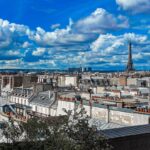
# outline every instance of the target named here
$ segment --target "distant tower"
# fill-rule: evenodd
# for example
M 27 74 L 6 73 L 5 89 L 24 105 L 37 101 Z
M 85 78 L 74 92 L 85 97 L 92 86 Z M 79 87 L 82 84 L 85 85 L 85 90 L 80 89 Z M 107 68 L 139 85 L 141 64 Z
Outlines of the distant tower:
M 129 54 L 128 52 L 128 57 L 127 70 L 126 68 L 127 72 L 134 71 L 132 57 L 132 46 L 131 42 L 129 42 L 128 48 Z

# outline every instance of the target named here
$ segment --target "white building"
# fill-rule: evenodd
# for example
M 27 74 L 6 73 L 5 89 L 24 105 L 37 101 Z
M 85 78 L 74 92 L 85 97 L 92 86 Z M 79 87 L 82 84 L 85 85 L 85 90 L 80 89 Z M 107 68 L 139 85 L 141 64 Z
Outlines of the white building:
M 92 118 L 103 120 L 107 122 L 118 123 L 116 124 L 124 125 L 128 126 L 137 125 L 149 124 L 150 115 L 146 114 L 142 114 L 135 112 L 134 111 L 134 110 L 124 108 L 110 107 L 109 110 L 106 106 L 98 104 L 93 103 L 92 106 L 93 107 L 90 107 L 88 101 L 84 101 L 82 106 L 84 107 L 88 115 L 92 114 Z M 65 108 L 67 110 L 74 110 L 75 106 L 75 102 L 71 100 L 70 101 L 63 99 L 64 100 L 59 100 L 58 103 L 57 111 L 57 115 L 63 115 L 65 114 L 63 110 Z M 81 107 L 80 101 L 78 106 Z M 89 112 L 91 111 L 92 113 Z
M 16 103 L 17 104 L 29 106 L 30 98 L 32 97 L 33 93 L 33 88 L 32 87 L 30 88 L 25 88 L 19 87 L 21 88 L 15 88 L 12 93 L 11 93 L 9 97 L 9 101 L 12 103 Z
M 32 112 L 30 112 L 34 115 L 41 116 L 55 116 L 56 114 L 56 106 L 55 108 L 56 102 L 55 104 L 56 100 L 56 93 L 48 91 L 44 91 L 46 92 L 40 92 L 32 97 L 30 100 L 30 105 L 32 108 Z
M 63 75 L 62 75 L 58 77 L 58 86 L 71 86 L 69 85 L 73 86 L 77 86 L 77 76 Z

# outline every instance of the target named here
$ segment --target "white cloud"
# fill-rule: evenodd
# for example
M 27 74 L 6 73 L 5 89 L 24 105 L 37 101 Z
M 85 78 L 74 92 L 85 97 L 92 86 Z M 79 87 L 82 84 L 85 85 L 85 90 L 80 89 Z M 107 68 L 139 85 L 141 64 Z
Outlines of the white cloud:
M 69 25 L 64 29 L 56 29 L 52 32 L 47 32 L 43 29 L 39 27 L 37 29 L 35 33 L 30 36 L 30 39 L 34 41 L 40 45 L 45 46 L 55 46 L 57 47 L 63 45 L 61 46 L 67 45 L 67 46 L 82 42 L 85 42 L 88 38 L 89 40 L 89 37 L 83 34 L 73 33 L 72 30 L 72 24 L 73 24 L 72 20 L 70 20 Z
M 30 35 L 31 33 L 30 29 L 26 26 L 13 23 L 9 23 L 9 21 L 1 19 L 0 20 L 0 41 L 1 45 L 0 43 L 0 48 L 8 48 L 8 47 L 13 45 L 14 44 L 14 40 L 17 38 L 21 38 L 21 37 Z M 17 44 L 16 42 L 15 44 Z
M 51 27 L 51 29 L 55 29 L 60 27 L 60 24 L 53 24 Z
M 44 48 L 37 48 L 36 50 L 32 52 L 32 55 L 37 56 L 41 56 L 45 53 L 46 49 Z
M 21 57 L 21 53 L 19 51 L 13 50 L 9 50 L 7 53 L 7 55 L 12 56 L 16 56 L 20 55 Z
M 57 66 L 54 60 L 40 60 L 37 62 L 29 62 L 25 64 L 24 63 L 25 68 L 30 68 L 39 69 L 39 67 L 43 69 L 56 69 L 57 67 Z
M 24 48 L 28 48 L 31 44 L 27 41 L 23 43 L 22 47 Z
M 133 13 L 137 13 L 150 12 L 150 0 L 116 0 L 116 2 L 119 6 L 125 10 L 132 11 Z
M 97 8 L 91 15 L 78 21 L 75 26 L 76 29 L 81 32 L 87 33 L 91 32 L 96 33 L 102 33 L 108 30 L 112 30 L 122 28 L 128 28 L 129 26 L 128 19 L 124 16 L 118 15 L 120 16 L 115 16 L 112 14 L 106 11 L 105 9 L 101 8 Z
M 94 41 L 91 45 L 91 49 L 94 51 L 98 51 L 104 54 L 111 53 L 116 52 L 114 53 L 120 52 L 124 52 L 123 50 L 127 49 L 127 45 L 128 41 L 132 41 L 134 43 L 141 44 L 147 41 L 147 36 L 143 35 L 136 34 L 132 33 L 124 33 L 126 34 L 116 36 L 111 34 L 103 34 L 99 36 L 97 40 Z
M 133 42 L 137 42 L 136 43 L 138 42 L 141 43 L 146 41 L 147 40 L 147 36 L 146 35 L 142 35 L 131 33 L 125 33 L 124 35 L 124 39 L 128 41 L 128 40 Z
M 49 59 L 47 58 L 53 59 L 53 55 L 57 55 L 58 57 L 62 55 L 65 56 L 69 53 L 75 52 L 75 53 L 86 50 L 88 46 L 87 41 L 89 42 L 90 37 L 86 35 L 77 33 L 72 30 L 73 22 L 70 18 L 69 24 L 66 28 L 62 29 L 56 29 L 53 31 L 46 31 L 42 28 L 41 27 L 37 27 L 35 31 L 32 30 L 27 26 L 11 23 L 10 22 L 6 20 L 0 19 L 0 48 L 1 60 L 14 59 L 19 59 L 21 56 L 25 62 L 39 61 L 37 59 L 44 59 L 42 60 Z M 33 57 L 33 60 L 29 58 L 29 55 L 32 59 L 31 55 L 35 56 L 39 56 L 35 61 Z M 24 64 L 23 64 L 25 68 L 28 65 Z M 13 64 L 9 65 L 12 66 L 16 66 Z M 59 60 L 55 57 L 54 60 L 56 59 Z M 51 49 L 52 51 L 48 50 Z
M 138 60 L 139 59 L 143 58 L 143 55 L 140 53 L 136 53 L 138 54 L 134 54 L 133 57 L 133 58 Z
M 100 35 L 97 40 L 92 43 L 91 45 L 91 49 L 94 51 L 101 51 L 103 53 L 108 53 L 112 52 L 116 49 L 119 48 L 119 47 L 124 45 L 124 43 L 122 39 L 115 36 L 111 34 L 106 34 L 104 35 Z
M 86 65 L 90 65 L 106 67 L 110 66 L 117 65 L 121 62 L 121 64 L 125 64 L 127 59 L 127 55 L 123 53 L 127 53 L 127 41 L 131 40 L 135 43 L 142 44 L 148 42 L 148 36 L 140 35 L 132 33 L 128 33 L 121 35 L 106 34 L 102 34 L 95 40 L 97 33 L 102 32 L 102 33 L 108 31 L 112 29 L 116 29 L 125 28 L 129 26 L 128 19 L 121 15 L 115 16 L 103 9 L 98 9 L 87 17 L 82 19 L 75 23 L 70 19 L 69 25 L 65 29 L 57 28 L 52 31 L 47 31 L 40 27 L 37 27 L 35 31 L 31 30 L 29 27 L 22 25 L 11 23 L 9 21 L 0 19 L 0 57 L 5 57 L 0 60 L 6 59 L 3 63 L 5 67 L 11 67 L 30 68 L 51 68 L 68 67 L 68 61 L 70 62 L 70 66 L 80 66 L 81 62 Z M 141 51 L 144 50 L 144 54 L 141 54 L 139 49 L 134 48 L 138 53 L 134 55 L 136 60 L 145 58 L 148 59 L 149 55 L 149 46 L 143 46 Z M 38 56 L 36 59 L 33 56 L 33 61 L 31 55 Z M 120 55 L 115 55 L 114 53 L 118 54 Z M 7 58 L 11 60 L 7 61 Z M 24 58 L 21 60 L 20 58 Z

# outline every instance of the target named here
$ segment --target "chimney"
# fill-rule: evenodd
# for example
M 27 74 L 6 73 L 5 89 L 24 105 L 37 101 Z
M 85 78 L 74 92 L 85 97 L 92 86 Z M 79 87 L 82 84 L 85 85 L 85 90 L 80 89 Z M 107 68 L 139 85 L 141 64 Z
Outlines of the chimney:
M 109 105 L 107 105 L 107 123 L 111 122 L 110 121 L 110 112 Z
M 58 95 L 57 91 L 54 91 L 54 97 L 55 101 L 57 101 L 57 97 Z
M 49 100 L 51 97 L 51 91 L 49 89 Z

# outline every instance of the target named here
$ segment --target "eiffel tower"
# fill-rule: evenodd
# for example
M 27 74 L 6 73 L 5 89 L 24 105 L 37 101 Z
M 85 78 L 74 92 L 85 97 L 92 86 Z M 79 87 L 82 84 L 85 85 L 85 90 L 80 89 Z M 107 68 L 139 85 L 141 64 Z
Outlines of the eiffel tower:
M 128 49 L 128 61 L 126 71 L 129 72 L 130 72 L 134 71 L 132 57 L 132 44 L 133 43 L 129 42 Z

